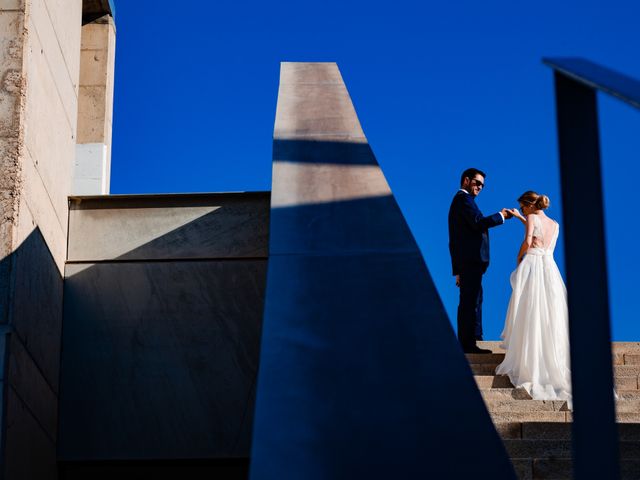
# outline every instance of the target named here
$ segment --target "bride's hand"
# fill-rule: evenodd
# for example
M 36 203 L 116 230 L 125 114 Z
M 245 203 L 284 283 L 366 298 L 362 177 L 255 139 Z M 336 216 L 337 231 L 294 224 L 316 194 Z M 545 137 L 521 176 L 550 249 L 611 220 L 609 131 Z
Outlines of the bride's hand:
M 510 212 L 516 217 L 520 219 L 525 219 L 525 218 L 520 212 L 517 208 L 512 208 L 514 209 L 510 209 Z

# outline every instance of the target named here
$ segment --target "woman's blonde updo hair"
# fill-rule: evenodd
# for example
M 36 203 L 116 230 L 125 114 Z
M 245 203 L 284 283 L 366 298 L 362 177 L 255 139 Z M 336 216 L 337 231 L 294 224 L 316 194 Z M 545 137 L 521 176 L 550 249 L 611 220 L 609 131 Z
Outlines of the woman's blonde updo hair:
M 549 198 L 545 195 L 537 193 L 533 191 L 527 191 L 518 198 L 518 202 L 527 205 L 533 206 L 539 210 L 543 210 L 548 208 L 550 204 Z

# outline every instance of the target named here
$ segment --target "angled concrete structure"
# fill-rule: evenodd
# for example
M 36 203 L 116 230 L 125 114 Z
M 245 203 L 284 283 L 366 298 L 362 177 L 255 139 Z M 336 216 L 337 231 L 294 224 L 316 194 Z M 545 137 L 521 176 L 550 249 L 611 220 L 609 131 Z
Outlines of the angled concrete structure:
M 337 66 L 332 63 L 282 63 L 274 137 L 269 263 L 250 474 L 252 479 L 455 478 L 515 478 L 515 474 L 471 374 L 421 254 L 366 139 Z M 447 391 L 447 402 L 438 393 Z

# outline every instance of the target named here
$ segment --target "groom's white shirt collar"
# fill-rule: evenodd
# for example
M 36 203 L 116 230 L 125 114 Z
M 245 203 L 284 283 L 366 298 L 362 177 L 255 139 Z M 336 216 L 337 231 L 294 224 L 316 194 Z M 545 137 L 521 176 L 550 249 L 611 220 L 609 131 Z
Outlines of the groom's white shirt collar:
M 496 212 L 501 216 L 503 224 L 505 222 L 505 218 L 502 212 Z M 467 194 L 470 194 L 464 189 L 461 188 L 458 190 Z

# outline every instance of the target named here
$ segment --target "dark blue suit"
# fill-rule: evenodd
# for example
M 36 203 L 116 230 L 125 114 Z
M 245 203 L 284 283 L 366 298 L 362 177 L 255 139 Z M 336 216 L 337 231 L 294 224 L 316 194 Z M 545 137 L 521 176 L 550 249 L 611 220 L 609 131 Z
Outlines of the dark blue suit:
M 458 325 L 458 338 L 464 350 L 475 347 L 475 342 L 482 339 L 482 276 L 488 267 L 490 258 L 488 229 L 500 225 L 505 221 L 499 213 L 484 217 L 476 204 L 474 197 L 462 191 L 458 191 L 454 197 L 450 207 L 448 219 L 449 231 L 449 247 L 451 256 L 453 275 L 460 275 L 460 298 L 457 321 Z

